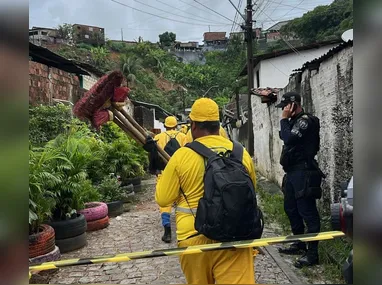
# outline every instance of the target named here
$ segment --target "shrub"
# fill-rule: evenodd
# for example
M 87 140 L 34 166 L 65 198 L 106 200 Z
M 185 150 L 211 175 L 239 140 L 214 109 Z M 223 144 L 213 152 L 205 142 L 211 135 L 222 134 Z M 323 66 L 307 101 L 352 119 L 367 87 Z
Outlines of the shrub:
M 44 106 L 30 107 L 29 112 L 29 139 L 32 145 L 41 146 L 47 142 L 53 139 L 58 135 L 66 131 L 72 120 L 71 108 L 62 104 L 60 104 L 53 106 Z
M 102 197 L 102 201 L 107 203 L 115 201 L 120 201 L 124 199 L 125 197 L 124 189 L 120 186 L 120 182 L 114 177 L 112 177 L 108 176 L 110 177 L 105 177 L 101 184 L 97 186 L 97 188 Z

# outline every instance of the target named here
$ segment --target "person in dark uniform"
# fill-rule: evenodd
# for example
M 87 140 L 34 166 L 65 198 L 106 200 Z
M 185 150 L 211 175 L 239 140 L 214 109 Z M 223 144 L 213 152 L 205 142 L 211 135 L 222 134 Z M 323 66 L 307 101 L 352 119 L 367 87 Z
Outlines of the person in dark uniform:
M 316 233 L 320 232 L 320 218 L 316 204 L 316 199 L 321 199 L 321 181 L 324 176 L 319 168 L 315 157 L 319 150 L 320 141 L 319 132 L 320 126 L 319 119 L 311 114 L 305 113 L 301 105 L 301 96 L 295 92 L 288 92 L 282 96 L 281 102 L 275 107 L 282 108 L 282 113 L 280 137 L 284 144 L 280 160 L 280 162 L 285 172 L 282 185 L 282 190 L 284 194 L 284 209 L 289 219 L 292 231 L 294 235 L 304 234 L 306 223 L 308 233 Z M 308 242 L 308 248 L 304 242 L 293 243 L 288 248 L 280 248 L 279 252 L 287 254 L 304 254 L 293 264 L 298 268 L 318 264 L 318 241 Z

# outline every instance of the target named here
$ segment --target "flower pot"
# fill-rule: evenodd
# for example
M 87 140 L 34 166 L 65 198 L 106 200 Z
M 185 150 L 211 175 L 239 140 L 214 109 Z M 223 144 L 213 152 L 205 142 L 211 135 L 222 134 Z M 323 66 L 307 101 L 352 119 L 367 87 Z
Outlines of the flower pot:
M 133 184 L 133 186 L 140 185 L 141 183 L 142 178 L 140 177 L 136 177 L 132 178 L 129 178 L 124 180 L 123 183 L 124 187 L 126 185 Z
M 54 221 L 48 223 L 55 229 L 56 235 L 56 241 L 55 239 L 56 244 L 59 248 L 61 253 L 63 253 L 75 250 L 81 248 L 87 244 L 86 237 L 87 222 L 86 221 L 85 216 L 81 214 L 77 214 L 76 217 L 68 220 Z
M 74 237 L 83 234 L 86 230 L 87 225 L 86 221 L 85 216 L 81 214 L 77 214 L 75 218 L 67 220 L 52 221 L 48 223 L 50 226 L 54 228 L 55 234 L 56 239 L 62 239 Z
M 29 259 L 29 266 L 31 266 L 42 263 L 56 261 L 60 260 L 61 256 L 59 248 L 56 245 L 53 250 L 43 255 L 42 255 L 32 258 Z
M 88 225 L 89 227 L 89 222 L 98 220 L 104 218 L 108 215 L 108 208 L 106 204 L 102 202 L 91 202 L 85 204 L 85 209 L 79 211 L 77 212 L 84 215 Z
M 103 229 L 109 226 L 109 217 L 107 216 L 100 219 L 88 222 L 87 225 L 87 231 L 96 231 L 102 229 Z
M 50 226 L 45 224 L 42 224 L 39 228 L 39 232 L 31 235 L 29 235 L 29 258 L 33 258 L 44 255 L 54 250 L 55 246 L 55 233 L 54 229 Z
M 113 201 L 115 202 L 111 202 L 107 203 L 108 209 L 108 213 L 109 217 L 115 217 L 122 214 L 124 212 L 123 203 L 122 201 Z

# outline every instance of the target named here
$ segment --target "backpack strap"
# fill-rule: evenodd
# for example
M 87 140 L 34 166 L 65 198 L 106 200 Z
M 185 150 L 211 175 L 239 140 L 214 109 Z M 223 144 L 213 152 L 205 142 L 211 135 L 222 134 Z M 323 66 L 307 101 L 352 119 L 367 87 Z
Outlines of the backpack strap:
M 191 149 L 200 155 L 208 159 L 212 157 L 217 156 L 217 154 L 207 147 L 201 143 L 197 141 L 193 141 L 192 143 L 189 143 L 185 145 L 187 147 Z
M 241 161 L 242 161 L 243 157 L 243 153 L 244 147 L 239 143 L 235 141 L 233 141 L 233 149 L 231 155 L 232 156 L 237 159 Z

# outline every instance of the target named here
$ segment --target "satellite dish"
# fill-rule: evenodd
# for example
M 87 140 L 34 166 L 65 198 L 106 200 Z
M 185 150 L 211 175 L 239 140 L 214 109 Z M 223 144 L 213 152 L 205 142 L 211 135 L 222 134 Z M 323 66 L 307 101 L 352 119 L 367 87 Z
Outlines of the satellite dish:
M 343 41 L 348 42 L 349 40 L 353 40 L 353 29 L 351 29 L 346 31 L 342 34 L 342 36 L 341 37 Z

